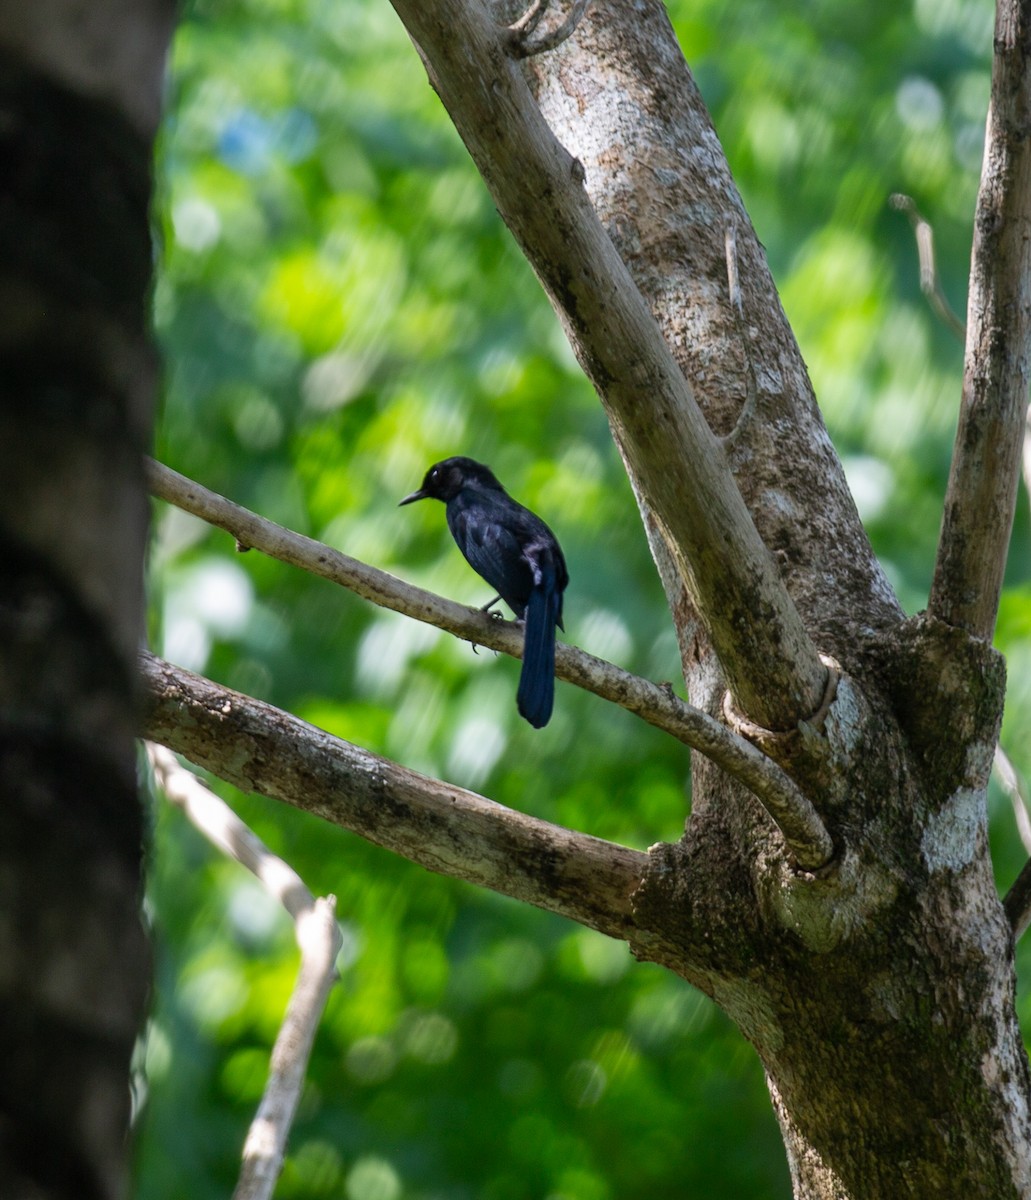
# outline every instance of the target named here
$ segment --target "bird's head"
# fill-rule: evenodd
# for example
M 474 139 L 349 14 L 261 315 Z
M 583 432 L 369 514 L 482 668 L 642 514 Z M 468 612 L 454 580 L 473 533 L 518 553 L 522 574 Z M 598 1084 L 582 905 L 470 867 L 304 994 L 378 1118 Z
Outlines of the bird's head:
M 503 491 L 502 486 L 488 467 L 467 457 L 457 456 L 436 463 L 427 472 L 420 488 L 400 501 L 398 505 L 404 505 L 426 498 L 435 498 L 445 502 L 451 500 L 465 487 L 477 487 Z

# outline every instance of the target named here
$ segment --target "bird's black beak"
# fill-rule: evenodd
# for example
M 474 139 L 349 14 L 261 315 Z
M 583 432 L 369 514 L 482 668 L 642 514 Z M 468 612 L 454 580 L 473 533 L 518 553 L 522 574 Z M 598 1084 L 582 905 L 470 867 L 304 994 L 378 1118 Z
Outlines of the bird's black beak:
M 427 494 L 424 490 L 420 489 L 408 495 L 400 501 L 398 506 L 403 506 L 427 497 Z

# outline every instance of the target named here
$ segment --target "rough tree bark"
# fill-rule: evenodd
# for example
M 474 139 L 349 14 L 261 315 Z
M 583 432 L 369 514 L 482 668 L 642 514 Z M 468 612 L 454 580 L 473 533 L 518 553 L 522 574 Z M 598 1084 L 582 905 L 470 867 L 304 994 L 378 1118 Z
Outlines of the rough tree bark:
M 692 706 L 732 727 L 790 775 L 821 823 L 798 848 L 740 781 L 694 753 L 692 814 L 680 843 L 653 848 L 631 902 L 600 921 L 597 894 L 583 904 L 595 927 L 620 930 L 638 957 L 661 963 L 715 998 L 751 1041 L 764 1063 L 799 1200 L 1031 1196 L 1031 1079 L 1014 1012 L 1013 937 L 993 884 L 986 834 L 986 788 L 1004 700 L 1005 667 L 990 643 L 1012 510 L 1026 392 L 1029 115 L 1026 96 L 1031 3 L 1000 0 L 991 122 L 974 251 L 978 288 L 955 469 L 929 614 L 906 620 L 869 547 L 766 265 L 704 107 L 659 0 L 595 0 L 573 34 L 551 53 L 527 55 L 526 33 L 505 31 L 478 0 L 392 0 L 499 208 L 541 279 L 604 406 L 636 492 L 677 631 Z M 152 670 L 148 733 L 218 771 L 304 804 L 297 770 L 279 775 L 266 747 L 278 719 L 223 691 L 210 700 L 188 678 Z M 569 862 L 543 852 L 527 899 L 568 913 Z M 457 836 L 433 868 L 476 877 Z M 968 519 L 991 510 L 991 546 L 972 547 Z M 350 748 L 313 739 L 310 753 L 354 759 Z M 321 808 L 324 816 L 367 831 L 368 817 Z M 503 824 L 506 816 L 474 806 L 478 820 Z M 464 822 L 434 810 L 432 822 Z M 520 868 L 535 874 L 532 851 Z
M 806 372 L 713 129 L 660 3 L 595 3 L 572 37 L 553 53 L 532 57 L 528 72 L 543 114 L 564 150 L 581 164 L 587 196 L 643 296 L 726 455 L 726 463 L 814 646 L 839 661 L 844 673 L 822 737 L 806 726 L 802 689 L 781 693 L 779 708 L 754 701 L 777 680 L 740 636 L 731 595 L 708 586 L 709 557 L 696 551 L 676 519 L 686 491 L 712 503 L 682 440 L 668 432 L 682 417 L 632 362 L 607 362 L 592 313 L 570 282 L 577 267 L 555 242 L 579 245 L 569 227 L 579 170 L 564 183 L 512 69 L 498 59 L 482 9 L 394 2 L 428 63 L 432 81 L 565 323 L 581 362 L 600 392 L 651 531 L 678 631 L 689 694 L 702 709 L 721 710 L 794 774 L 826 820 L 838 851 L 832 866 L 814 876 L 794 871 L 754 799 L 695 755 L 692 816 L 681 844 L 660 848 L 638 894 L 632 947 L 640 957 L 662 962 L 706 991 L 734 1018 L 764 1060 L 799 1197 L 998 1196 L 1031 1192 L 1028 1068 L 1014 1016 L 1011 936 L 994 888 L 985 835 L 985 791 L 1003 702 L 1005 670 L 984 637 L 993 627 L 1000 571 L 983 604 L 993 616 L 970 633 L 930 616 L 906 622 L 869 549 L 813 398 Z M 1008 135 L 1003 181 L 983 187 L 979 228 L 1001 224 L 1025 245 L 1028 7 L 1003 1 L 998 22 L 993 122 Z M 980 481 L 993 479 L 1008 534 L 1020 442 L 991 424 L 1000 386 L 977 392 L 983 433 Z M 1004 353 L 992 360 L 1008 410 L 1026 405 L 1026 332 L 1015 329 L 1017 377 Z M 935 592 L 977 586 L 952 577 L 945 538 Z M 732 297 L 726 259 L 731 232 L 741 295 Z M 1024 284 L 999 300 L 1025 320 Z M 530 197 L 514 177 L 530 163 L 536 186 Z M 751 625 L 767 625 L 768 613 L 758 606 L 742 616 Z M 782 655 L 806 669 L 805 647 Z M 591 286 L 597 258 L 578 265 Z M 951 503 L 960 510 L 976 498 L 967 490 Z
M 105 0 L 86 6 L 63 0 L 0 7 L 0 496 L 0 1011 L 0 1196 L 107 1200 L 124 1194 L 128 1167 L 129 1067 L 149 988 L 149 959 L 139 913 L 144 829 L 136 785 L 134 740 L 138 723 L 134 662 L 143 619 L 142 568 L 147 522 L 142 456 L 149 444 L 156 372 L 147 332 L 152 253 L 149 228 L 151 157 L 171 15 L 169 0 Z

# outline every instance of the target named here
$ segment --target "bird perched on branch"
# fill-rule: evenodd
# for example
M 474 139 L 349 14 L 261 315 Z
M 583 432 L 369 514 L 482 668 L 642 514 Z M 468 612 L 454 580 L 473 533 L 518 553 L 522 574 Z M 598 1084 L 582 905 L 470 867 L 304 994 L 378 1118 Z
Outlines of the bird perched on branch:
M 469 458 L 459 456 L 440 461 L 428 470 L 420 488 L 400 501 L 401 506 L 427 497 L 444 501 L 448 526 L 460 550 L 473 569 L 498 592 L 525 626 L 523 658 L 517 700 L 519 713 L 536 729 L 548 724 L 553 706 L 556 626 L 562 628 L 563 592 L 569 580 L 564 558 L 554 534 L 538 516 L 511 498 L 489 468 Z

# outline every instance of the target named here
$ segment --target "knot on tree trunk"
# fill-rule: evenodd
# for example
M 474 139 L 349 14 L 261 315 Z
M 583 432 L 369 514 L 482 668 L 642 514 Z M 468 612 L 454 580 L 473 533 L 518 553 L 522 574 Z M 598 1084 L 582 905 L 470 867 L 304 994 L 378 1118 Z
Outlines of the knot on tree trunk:
M 989 776 L 1004 705 L 1006 682 L 1005 658 L 986 641 L 924 613 L 901 623 L 882 644 L 881 679 L 901 729 L 921 763 L 929 793 L 945 797 L 959 788 L 985 788 Z M 941 736 L 943 726 L 951 731 L 946 739 Z

